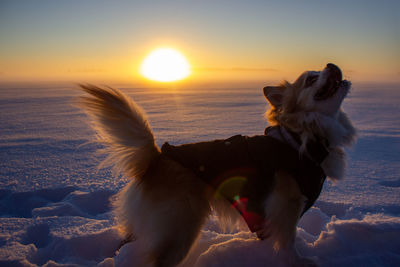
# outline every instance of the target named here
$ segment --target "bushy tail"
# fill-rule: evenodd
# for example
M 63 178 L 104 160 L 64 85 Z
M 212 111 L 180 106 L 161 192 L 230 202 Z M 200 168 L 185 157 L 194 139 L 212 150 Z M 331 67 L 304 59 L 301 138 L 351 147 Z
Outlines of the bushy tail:
M 109 87 L 102 88 L 87 84 L 85 85 L 80 85 L 81 89 L 90 95 L 81 97 L 79 102 L 81 107 L 89 114 L 92 119 L 92 127 L 97 133 L 97 138 L 99 142 L 103 143 L 106 147 L 100 151 L 109 155 L 101 165 L 113 166 L 117 173 L 122 173 L 131 178 L 141 178 L 149 166 L 152 160 L 157 157 L 160 151 L 156 144 L 151 128 L 144 112 L 135 102 L 120 91 Z

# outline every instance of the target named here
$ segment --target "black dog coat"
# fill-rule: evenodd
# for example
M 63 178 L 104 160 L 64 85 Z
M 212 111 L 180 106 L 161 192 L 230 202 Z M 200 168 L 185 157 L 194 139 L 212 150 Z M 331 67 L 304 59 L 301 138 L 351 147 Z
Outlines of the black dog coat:
M 240 212 L 252 232 L 260 229 L 262 221 L 265 215 L 264 204 L 267 197 L 274 187 L 274 175 L 276 171 L 283 170 L 291 174 L 298 184 L 302 194 L 308 199 L 302 214 L 312 206 L 320 194 L 326 176 L 319 164 L 323 158 L 317 163 L 306 156 L 299 156 L 299 152 L 287 144 L 267 135 L 250 137 L 237 135 L 226 139 L 175 146 L 165 143 L 162 147 L 162 154 L 176 161 L 186 168 L 192 170 L 196 176 L 214 188 L 216 198 L 221 197 L 226 199 Z

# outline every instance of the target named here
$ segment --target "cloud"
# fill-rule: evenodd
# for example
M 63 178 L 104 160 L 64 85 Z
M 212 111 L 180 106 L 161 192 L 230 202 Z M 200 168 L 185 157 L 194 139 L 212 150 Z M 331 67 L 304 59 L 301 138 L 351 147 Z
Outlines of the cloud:
M 344 73 L 349 74 L 357 74 L 359 73 L 355 70 L 350 69 L 347 69 L 343 70 Z
M 80 68 L 68 69 L 67 72 L 70 73 L 103 73 L 107 71 L 105 70 L 100 68 L 90 67 L 82 67 L 84 68 Z
M 271 68 L 267 68 L 247 67 L 232 67 L 228 68 L 220 67 L 195 67 L 192 69 L 199 71 L 213 71 L 240 72 L 279 72 L 279 70 L 277 69 Z

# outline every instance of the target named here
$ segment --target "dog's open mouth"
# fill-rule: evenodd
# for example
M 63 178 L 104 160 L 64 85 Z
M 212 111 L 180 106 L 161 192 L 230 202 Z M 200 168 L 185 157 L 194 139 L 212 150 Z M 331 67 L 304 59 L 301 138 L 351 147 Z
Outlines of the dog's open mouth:
M 329 76 L 327 80 L 325 85 L 316 92 L 315 97 L 314 95 L 315 100 L 324 100 L 329 98 L 333 96 L 341 85 L 343 83 L 342 78 L 342 73 L 340 69 L 340 68 L 333 64 L 329 63 L 327 65 L 325 70 L 329 71 Z

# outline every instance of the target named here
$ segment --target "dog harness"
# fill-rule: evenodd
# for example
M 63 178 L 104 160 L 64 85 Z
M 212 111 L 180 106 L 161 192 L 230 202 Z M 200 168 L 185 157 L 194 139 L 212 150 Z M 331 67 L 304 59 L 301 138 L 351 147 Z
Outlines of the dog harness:
M 307 199 L 302 215 L 313 205 L 320 193 L 326 177 L 320 165 L 328 153 L 324 147 L 316 143 L 306 148 L 315 151 L 308 154 L 313 156 L 300 155 L 298 151 L 289 144 L 267 134 L 278 129 L 274 127 L 266 128 L 266 135 L 249 137 L 240 135 L 236 135 L 224 140 L 218 140 L 173 146 L 166 142 L 161 148 L 162 154 L 179 163 L 184 167 L 193 171 L 195 175 L 211 186 L 212 186 L 215 198 L 226 198 L 241 214 L 252 232 L 260 231 L 265 214 L 264 207 L 265 200 L 274 188 L 274 174 L 278 171 L 285 171 L 292 175 L 298 184 L 301 192 Z

